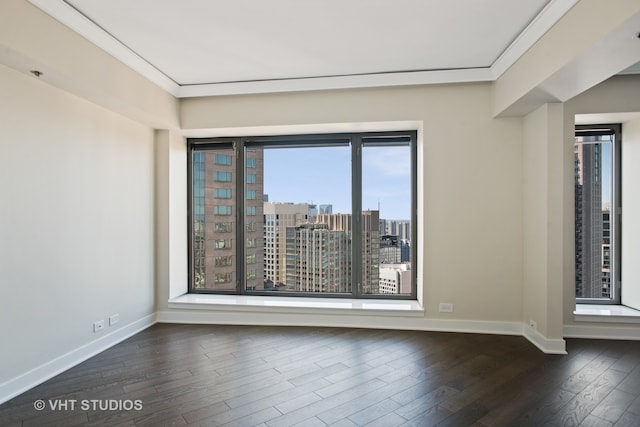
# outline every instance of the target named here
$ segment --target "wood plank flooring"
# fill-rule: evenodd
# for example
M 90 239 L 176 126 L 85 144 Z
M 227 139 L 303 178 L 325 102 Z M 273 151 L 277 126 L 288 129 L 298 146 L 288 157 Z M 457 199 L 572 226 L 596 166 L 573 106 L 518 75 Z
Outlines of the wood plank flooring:
M 0 406 L 0 426 L 305 426 L 478 426 L 640 426 L 640 341 L 567 340 L 569 355 L 545 355 L 522 337 L 409 331 L 326 328 L 158 324 Z M 35 409 L 42 402 L 44 410 Z

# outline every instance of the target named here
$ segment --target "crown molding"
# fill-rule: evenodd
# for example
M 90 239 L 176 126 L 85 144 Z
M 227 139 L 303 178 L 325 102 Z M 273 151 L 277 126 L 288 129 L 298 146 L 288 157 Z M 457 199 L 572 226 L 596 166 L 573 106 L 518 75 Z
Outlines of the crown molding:
M 27 0 L 50 16 L 126 65 L 171 94 L 177 96 L 180 86 L 175 82 L 125 45 L 63 0 Z
M 206 96 L 214 96 L 248 94 L 310 91 L 348 89 L 433 84 L 460 83 L 487 81 L 493 81 L 489 68 L 475 68 L 471 69 L 435 70 L 340 76 L 256 81 L 219 83 L 181 86 L 177 94 L 179 98 Z
M 566 14 L 579 0 L 551 0 L 545 7 L 505 50 L 491 66 L 492 79 L 496 80 L 536 43 L 542 36 Z
M 97 46 L 175 97 L 181 98 L 211 96 L 346 89 L 437 84 L 445 84 L 495 81 L 512 65 L 579 0 L 551 0 L 546 6 L 489 68 L 452 69 L 448 70 L 426 70 L 339 76 L 322 76 L 311 78 L 228 82 L 187 85 L 180 85 L 106 31 L 97 25 L 64 0 L 27 0 L 32 4 Z

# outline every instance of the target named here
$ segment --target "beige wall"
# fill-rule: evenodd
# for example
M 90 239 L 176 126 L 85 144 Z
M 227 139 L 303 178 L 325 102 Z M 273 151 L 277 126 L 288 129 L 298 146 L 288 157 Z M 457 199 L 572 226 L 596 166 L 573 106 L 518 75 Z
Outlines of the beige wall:
M 152 127 L 169 128 L 177 128 L 179 103 L 174 97 L 81 36 L 60 23 L 26 0 L 1 0 L 0 5 L 0 62 L 29 76 L 29 69 L 42 71 L 41 80 L 64 90 Z
M 0 130 L 0 195 L 0 325 L 0 402 L 6 392 L 15 391 L 59 369 L 100 348 L 99 340 L 135 325 L 154 313 L 154 137 L 153 130 L 33 78 L 0 65 Z M 111 314 L 119 314 L 120 322 L 95 334 L 92 327 L 94 321 L 107 319 Z M 21 377 L 19 381 L 4 389 L 5 382 Z M 32 378 L 32 372 L 44 366 L 49 366 Z M 81 354 L 65 359 L 79 349 Z
M 522 213 L 521 185 L 522 123 L 519 118 L 493 119 L 491 108 L 491 87 L 488 83 L 440 86 L 338 91 L 190 99 L 183 100 L 181 120 L 185 134 L 255 133 L 258 126 L 262 132 L 297 131 L 296 125 L 305 125 L 302 129 L 307 131 L 339 128 L 339 123 L 368 123 L 373 127 L 382 126 L 380 122 L 405 121 L 420 129 L 421 177 L 419 188 L 420 197 L 419 210 L 424 221 L 417 247 L 424 271 L 418 279 L 423 285 L 422 295 L 428 318 L 438 318 L 504 322 L 520 322 L 522 318 Z M 439 314 L 437 307 L 440 302 L 454 303 L 454 314 Z M 412 321 L 411 326 L 420 327 L 420 321 Z
M 565 14 L 508 69 L 495 82 L 494 112 L 498 115 L 519 115 L 528 114 L 544 103 L 565 102 L 588 89 L 640 61 L 640 53 L 636 35 L 640 18 L 640 3 L 634 0 L 580 0 Z
M 155 322 L 155 220 L 154 127 L 177 129 L 179 101 L 172 96 L 25 0 L 5 0 L 0 3 L 0 155 L 0 322 L 0 338 L 3 350 L 0 354 L 0 402 L 56 374 Z M 105 320 L 105 328 L 98 333 L 93 333 L 93 322 Z M 107 317 L 119 314 L 119 322 L 110 326 Z M 39 70 L 43 74 L 37 79 L 28 70 Z

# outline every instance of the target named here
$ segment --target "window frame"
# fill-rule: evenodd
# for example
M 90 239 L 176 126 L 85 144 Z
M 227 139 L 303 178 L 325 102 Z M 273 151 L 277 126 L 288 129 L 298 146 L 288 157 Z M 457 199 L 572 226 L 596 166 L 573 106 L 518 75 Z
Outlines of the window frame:
M 223 294 L 274 297 L 345 298 L 392 300 L 390 299 L 417 300 L 417 240 L 418 232 L 417 209 L 417 160 L 418 147 L 417 130 L 400 131 L 284 135 L 249 137 L 221 137 L 187 138 L 187 177 L 188 261 L 188 292 L 198 294 Z M 403 145 L 408 146 L 411 166 L 410 218 L 412 250 L 410 251 L 411 291 L 407 294 L 370 294 L 362 293 L 362 275 L 363 261 L 361 256 L 352 256 L 351 272 L 352 288 L 350 293 L 270 291 L 249 289 L 245 283 L 247 271 L 245 247 L 247 240 L 245 236 L 249 226 L 253 221 L 247 218 L 245 205 L 247 169 L 252 167 L 247 164 L 246 151 L 256 148 L 286 148 L 335 146 L 337 145 L 349 146 L 351 153 L 351 191 L 352 203 L 351 211 L 354 234 L 351 240 L 351 253 L 362 253 L 363 236 L 362 229 L 362 150 L 363 146 L 376 146 Z M 235 271 L 236 281 L 234 290 L 203 289 L 194 287 L 194 265 L 193 252 L 194 248 L 193 217 L 193 153 L 230 148 L 235 160 L 235 182 L 232 201 L 235 200 L 236 224 L 232 239 L 237 242 L 235 246 Z
M 587 298 L 575 296 L 575 304 L 621 305 L 622 287 L 621 279 L 622 231 L 622 175 L 621 171 L 622 159 L 622 126 L 619 122 L 614 124 L 593 124 L 575 125 L 575 137 L 582 136 L 596 136 L 613 135 L 612 149 L 611 198 L 611 204 L 609 216 L 610 227 L 609 231 L 610 245 L 610 254 L 611 290 L 612 295 L 608 298 Z M 577 236 L 575 231 L 577 223 L 574 216 L 574 243 Z M 575 197 L 574 199 L 574 213 L 575 211 Z M 575 293 L 575 280 L 574 282 L 574 295 Z

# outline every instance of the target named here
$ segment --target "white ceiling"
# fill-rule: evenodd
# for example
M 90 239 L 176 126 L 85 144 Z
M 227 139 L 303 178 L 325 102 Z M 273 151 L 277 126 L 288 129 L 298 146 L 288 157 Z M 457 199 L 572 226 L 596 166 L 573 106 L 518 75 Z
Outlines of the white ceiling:
M 436 82 L 484 81 L 496 79 L 574 4 L 574 0 L 232 0 L 29 0 L 34 4 L 175 95 L 187 96 L 429 83 Z

